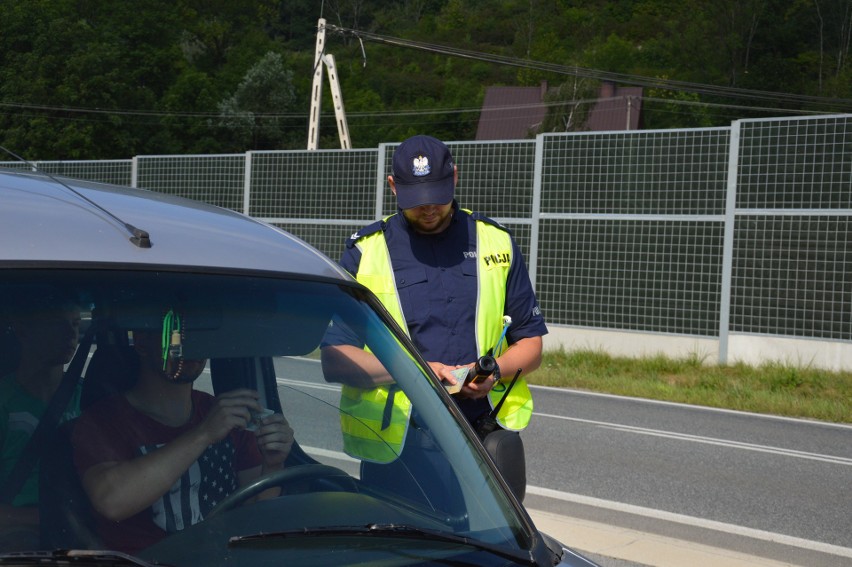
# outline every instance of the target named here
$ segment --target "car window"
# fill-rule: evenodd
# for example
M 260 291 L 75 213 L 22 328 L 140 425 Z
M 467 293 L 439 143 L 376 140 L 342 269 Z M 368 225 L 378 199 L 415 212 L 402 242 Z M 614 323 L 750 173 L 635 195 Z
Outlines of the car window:
M 34 428 L 61 387 L 44 399 L 25 380 L 41 352 L 42 369 L 59 367 L 73 384 L 37 464 L 9 505 L 39 508 L 42 517 L 28 544 L 46 548 L 116 549 L 148 560 L 177 565 L 256 564 L 263 554 L 274 555 L 276 564 L 417 563 L 432 561 L 470 561 L 474 564 L 502 564 L 506 557 L 529 557 L 534 536 L 479 446 L 472 441 L 445 392 L 428 377 L 419 358 L 382 318 L 364 288 L 334 281 L 253 274 L 128 270 L 8 269 L 0 283 L 2 333 L 0 337 L 0 417 L 31 412 L 29 427 Z M 127 460 L 155 458 L 221 408 L 216 398 L 243 391 L 257 392 L 260 409 L 235 426 L 236 433 L 211 446 L 228 466 L 206 465 L 201 456 L 160 497 L 114 516 L 94 505 L 93 488 L 87 481 Z M 191 418 L 186 424 L 164 423 L 156 409 L 139 403 L 139 378 L 154 358 L 168 380 L 192 379 Z M 279 472 L 241 482 L 266 456 L 256 445 L 266 414 L 284 415 L 294 441 Z M 6 442 L 15 435 L 4 425 L 3 473 L 9 476 L 27 445 L 23 441 L 12 451 Z M 178 432 L 166 443 L 148 443 L 146 435 L 163 430 Z M 141 499 L 158 478 L 123 489 Z M 104 475 L 120 486 L 123 477 Z M 370 545 L 354 545 L 369 534 Z

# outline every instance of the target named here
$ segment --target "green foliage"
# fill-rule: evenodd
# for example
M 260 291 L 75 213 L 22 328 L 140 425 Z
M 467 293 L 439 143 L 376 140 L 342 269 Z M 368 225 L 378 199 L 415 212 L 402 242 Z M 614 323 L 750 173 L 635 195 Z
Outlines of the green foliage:
M 599 86 L 598 82 L 587 79 L 569 78 L 569 80 L 558 85 L 545 96 L 545 102 L 549 105 L 547 114 L 543 122 L 541 132 L 562 132 L 575 131 L 581 128 L 585 123 L 592 106 L 591 101 L 596 97 Z
M 281 55 L 270 52 L 250 68 L 232 96 L 225 99 L 219 103 L 220 117 L 219 125 L 225 128 L 233 138 L 236 148 L 249 147 L 256 149 L 273 149 L 283 147 L 288 135 L 286 117 L 277 116 L 294 110 L 295 96 L 292 78 L 292 71 L 284 67 Z
M 660 129 L 676 127 L 685 128 L 693 127 L 697 128 L 715 126 L 714 118 L 708 107 L 699 105 L 700 99 L 698 94 L 673 91 L 664 89 L 648 89 L 646 92 L 647 96 L 643 103 L 648 112 L 645 113 L 645 127 L 649 129 Z
M 630 41 L 616 34 L 611 34 L 601 40 L 594 41 L 586 55 L 587 66 L 594 68 L 605 69 L 610 71 L 627 73 L 636 68 L 637 49 Z
M 659 355 L 634 358 L 613 356 L 600 351 L 559 349 L 545 352 L 541 367 L 527 377 L 530 383 L 555 387 L 567 387 L 614 394 L 755 412 L 817 419 L 836 422 L 852 422 L 852 406 L 848 402 L 852 397 L 852 372 L 833 372 L 816 368 L 777 363 L 767 363 L 757 367 L 739 363 L 726 366 L 715 365 L 696 352 L 680 359 Z
M 104 0 L 30 0 L 26 2 L 0 2 L 0 143 L 32 159 L 100 159 L 154 153 L 242 152 L 251 148 L 305 148 L 317 20 L 321 15 L 332 25 L 499 56 L 715 85 L 841 98 L 852 98 L 850 0 L 823 2 L 768 0 L 719 0 L 715 2 L 683 2 L 675 0 L 614 0 L 606 2 L 574 2 L 542 0 L 340 0 L 319 3 L 307 0 L 156 0 L 124 5 Z M 474 138 L 479 106 L 488 85 L 549 85 L 558 87 L 547 125 L 549 131 L 568 129 L 587 108 L 575 102 L 592 97 L 593 82 L 568 75 L 448 56 L 411 48 L 372 42 L 329 32 L 325 49 L 336 57 L 353 145 L 366 148 L 422 131 L 455 141 Z M 719 125 L 760 112 L 747 109 L 723 112 L 705 103 L 731 103 L 723 98 L 658 90 L 643 107 L 645 126 L 659 128 Z M 320 144 L 337 147 L 334 115 L 326 81 Z M 274 64 L 264 59 L 269 52 L 281 56 Z M 772 107 L 773 101 L 758 101 L 761 107 Z

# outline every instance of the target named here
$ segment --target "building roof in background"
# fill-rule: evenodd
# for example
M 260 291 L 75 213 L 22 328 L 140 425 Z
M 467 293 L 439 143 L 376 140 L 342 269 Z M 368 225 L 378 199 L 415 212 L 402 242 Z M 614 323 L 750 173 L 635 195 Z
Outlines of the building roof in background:
M 600 88 L 597 102 L 588 115 L 585 127 L 581 130 L 590 131 L 604 131 L 635 130 L 641 128 L 641 112 L 643 91 L 642 87 L 621 87 L 611 83 L 603 82 Z
M 538 87 L 512 87 L 500 86 L 487 88 L 484 99 L 476 136 L 476 140 L 496 140 L 525 139 L 539 132 L 547 111 L 544 101 L 548 89 L 546 81 Z M 641 128 L 641 112 L 643 91 L 642 87 L 620 87 L 612 83 L 602 83 L 596 103 L 589 113 L 584 127 L 577 130 L 584 131 L 633 130 Z
M 476 136 L 477 140 L 524 139 L 533 134 L 537 133 L 546 114 L 546 108 L 543 103 L 548 84 L 544 81 L 540 87 L 518 87 L 496 86 L 487 88 L 484 99 Z

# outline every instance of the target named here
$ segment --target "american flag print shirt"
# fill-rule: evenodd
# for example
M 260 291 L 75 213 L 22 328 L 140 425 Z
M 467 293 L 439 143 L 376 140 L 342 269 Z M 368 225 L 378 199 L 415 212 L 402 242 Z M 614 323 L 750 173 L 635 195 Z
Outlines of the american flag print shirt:
M 237 474 L 233 467 L 235 456 L 235 448 L 229 436 L 218 443 L 208 446 L 206 450 L 172 486 L 169 491 L 151 506 L 154 524 L 168 533 L 174 533 L 199 522 L 221 501 L 236 490 L 238 486 Z M 147 454 L 163 446 L 163 444 L 139 447 L 142 454 Z

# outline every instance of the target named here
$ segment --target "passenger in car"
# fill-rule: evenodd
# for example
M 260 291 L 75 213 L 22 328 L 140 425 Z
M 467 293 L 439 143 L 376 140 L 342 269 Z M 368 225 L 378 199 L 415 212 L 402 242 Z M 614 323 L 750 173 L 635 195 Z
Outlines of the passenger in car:
M 97 531 L 107 548 L 132 553 L 149 546 L 170 534 L 200 522 L 210 510 L 232 492 L 265 474 L 281 469 L 293 443 L 293 432 L 283 414 L 274 414 L 265 418 L 250 432 L 253 418 L 262 411 L 257 392 L 247 389 L 234 390 L 214 397 L 193 388 L 193 382 L 204 370 L 207 361 L 184 359 L 162 342 L 162 334 L 149 331 L 135 331 L 133 335 L 134 347 L 141 361 L 136 384 L 127 392 L 99 401 L 83 412 L 72 436 L 75 464 L 96 513 Z M 258 499 L 277 496 L 278 488 L 259 494 Z
M 64 365 L 71 361 L 78 345 L 81 319 L 79 306 L 69 297 L 57 290 L 40 290 L 3 298 L 9 301 L 4 310 L 9 319 L 5 322 L 4 337 L 15 344 L 1 355 L 6 358 L 5 363 L 16 357 L 18 361 L 11 371 L 0 377 L 0 476 L 3 480 L 3 496 L 0 503 L 0 550 L 32 549 L 37 546 L 39 518 L 38 507 L 38 459 L 29 465 L 18 463 L 63 377 Z M 71 419 L 79 413 L 80 392 L 78 387 L 72 394 L 60 422 Z M 15 483 L 13 475 L 21 479 Z M 35 447 L 26 451 L 40 449 Z

